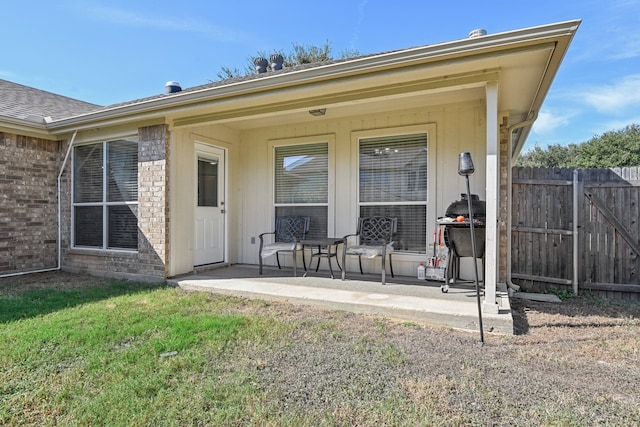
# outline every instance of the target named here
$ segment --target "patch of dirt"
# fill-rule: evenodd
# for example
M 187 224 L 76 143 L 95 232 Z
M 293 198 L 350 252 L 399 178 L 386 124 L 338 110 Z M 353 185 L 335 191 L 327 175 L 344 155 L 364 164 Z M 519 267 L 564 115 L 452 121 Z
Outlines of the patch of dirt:
M 76 274 L 59 271 L 28 274 L 0 278 L 0 297 L 6 295 L 14 295 L 35 290 L 51 289 L 62 290 L 73 290 L 86 288 L 90 286 L 93 287 L 108 286 L 113 283 L 113 279 Z
M 533 425 L 566 423 L 626 425 L 640 420 L 640 329 L 640 303 L 619 304 L 585 299 L 577 299 L 560 303 L 542 303 L 514 299 L 512 305 L 518 335 L 508 336 L 485 334 L 485 344 L 480 346 L 478 334 L 455 331 L 446 328 L 405 323 L 347 313 L 341 314 L 298 307 L 298 315 L 305 319 L 305 334 L 293 336 L 286 345 L 263 353 L 258 376 L 272 394 L 279 397 L 283 410 L 292 406 L 321 411 L 328 406 L 337 412 L 347 402 L 382 402 L 395 396 L 409 396 L 419 407 L 429 402 L 430 407 L 422 409 L 437 413 L 445 424 L 484 424 L 491 419 L 493 425 Z M 335 325 L 319 336 L 307 336 L 309 326 L 316 325 Z M 556 414 L 568 414 L 568 422 Z M 548 419 L 540 418 L 543 414 L 554 414 Z
M 280 402 L 280 410 L 348 412 L 362 410 L 363 403 L 376 406 L 403 396 L 411 400 L 420 411 L 437 415 L 438 424 L 455 425 L 586 425 L 629 425 L 640 423 L 640 340 L 640 303 L 610 302 L 584 297 L 556 303 L 547 303 L 513 299 L 512 304 L 516 335 L 506 336 L 485 333 L 485 345 L 479 344 L 479 334 L 455 331 L 445 327 L 394 321 L 382 318 L 281 303 L 267 303 L 259 308 L 260 313 L 293 322 L 298 326 L 287 339 L 272 348 L 254 350 L 260 356 L 246 362 L 266 391 Z

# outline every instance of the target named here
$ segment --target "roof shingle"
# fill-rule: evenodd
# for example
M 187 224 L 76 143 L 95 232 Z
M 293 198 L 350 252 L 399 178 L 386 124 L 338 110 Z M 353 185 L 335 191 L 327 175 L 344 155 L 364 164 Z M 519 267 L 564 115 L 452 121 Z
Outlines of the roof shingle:
M 102 106 L 97 105 L 33 88 L 4 80 L 0 79 L 0 116 L 24 120 L 34 116 L 42 118 L 49 117 L 54 120 L 70 117 L 95 111 L 102 109 Z

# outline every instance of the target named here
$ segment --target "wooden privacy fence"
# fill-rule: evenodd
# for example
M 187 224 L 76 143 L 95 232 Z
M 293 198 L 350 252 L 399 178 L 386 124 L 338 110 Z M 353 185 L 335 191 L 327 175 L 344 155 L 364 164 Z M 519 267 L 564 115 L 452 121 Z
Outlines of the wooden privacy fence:
M 511 224 L 511 275 L 513 282 L 531 290 L 547 291 L 552 288 L 580 293 L 584 290 L 606 298 L 629 299 L 640 299 L 640 228 L 639 223 L 640 167 L 585 170 L 513 167 L 512 194 L 513 194 Z

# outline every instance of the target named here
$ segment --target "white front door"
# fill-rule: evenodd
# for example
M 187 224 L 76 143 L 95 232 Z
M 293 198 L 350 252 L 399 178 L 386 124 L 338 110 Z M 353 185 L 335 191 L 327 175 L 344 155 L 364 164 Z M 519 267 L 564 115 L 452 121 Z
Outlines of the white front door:
M 219 148 L 201 144 L 196 144 L 195 174 L 196 200 L 195 212 L 194 261 L 195 266 L 224 262 L 225 256 L 225 151 Z

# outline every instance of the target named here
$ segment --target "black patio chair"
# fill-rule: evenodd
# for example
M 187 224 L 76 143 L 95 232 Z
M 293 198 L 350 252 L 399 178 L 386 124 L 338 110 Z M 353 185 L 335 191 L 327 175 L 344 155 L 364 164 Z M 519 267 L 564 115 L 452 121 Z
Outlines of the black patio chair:
M 342 276 L 342 280 L 346 280 L 346 255 L 354 255 L 358 256 L 360 271 L 363 275 L 362 261 L 363 256 L 369 258 L 381 257 L 381 271 L 382 285 L 386 285 L 386 271 L 385 267 L 387 254 L 388 256 L 391 275 L 394 277 L 392 264 L 393 239 L 397 231 L 397 217 L 362 217 L 358 219 L 356 233 L 347 235 L 343 237 Z M 349 238 L 354 236 L 358 237 L 358 242 L 354 245 L 349 245 Z
M 302 253 L 303 261 L 303 265 L 306 271 L 306 263 L 304 257 L 304 252 L 300 243 L 306 236 L 309 230 L 310 222 L 310 218 L 301 216 L 284 216 L 276 218 L 275 226 L 275 230 L 271 232 L 266 232 L 259 235 L 260 242 L 259 251 L 259 274 L 262 275 L 263 271 L 263 258 L 276 254 L 277 265 L 280 270 L 281 268 L 279 257 L 279 252 L 292 253 L 294 276 L 297 276 L 297 253 L 299 249 Z M 265 236 L 270 234 L 274 236 L 272 243 L 265 243 Z

